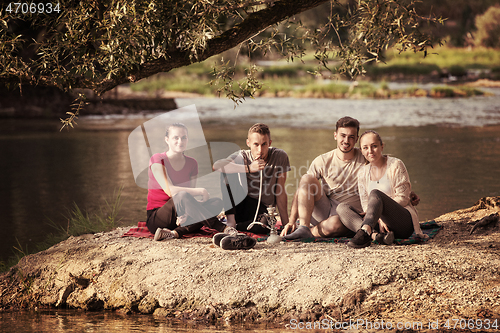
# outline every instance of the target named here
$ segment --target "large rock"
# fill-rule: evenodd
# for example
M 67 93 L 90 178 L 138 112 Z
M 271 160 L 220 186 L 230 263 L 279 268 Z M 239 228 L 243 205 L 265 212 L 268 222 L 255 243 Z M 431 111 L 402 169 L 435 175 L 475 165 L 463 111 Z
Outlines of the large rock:
M 427 326 L 429 321 L 450 318 L 500 318 L 500 223 L 491 224 L 468 235 L 472 227 L 469 223 L 499 210 L 500 197 L 481 199 L 474 207 L 444 215 L 436 219 L 444 227 L 435 238 L 426 243 L 406 246 L 386 246 L 376 245 L 358 250 L 347 248 L 345 244 L 319 243 L 282 243 L 273 245 L 261 241 L 253 249 L 246 251 L 225 251 L 213 245 L 210 238 L 200 238 L 155 242 L 149 239 L 121 237 L 129 228 L 119 228 L 110 232 L 69 238 L 45 251 L 25 257 L 8 272 L 0 276 L 0 306 L 4 309 L 41 306 L 65 307 L 92 310 L 110 309 L 131 312 L 154 313 L 155 315 L 211 321 L 276 321 L 288 322 L 321 320 L 344 321 L 349 318 L 363 318 L 367 320 L 402 321 L 420 321 Z

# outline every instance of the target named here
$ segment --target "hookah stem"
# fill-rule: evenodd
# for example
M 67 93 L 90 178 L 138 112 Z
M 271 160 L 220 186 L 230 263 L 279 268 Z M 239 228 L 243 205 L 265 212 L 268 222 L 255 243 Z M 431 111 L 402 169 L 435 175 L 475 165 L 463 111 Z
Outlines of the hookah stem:
M 257 218 L 260 206 L 261 196 L 262 192 L 263 174 L 263 170 L 260 170 L 260 181 L 259 194 L 258 203 L 254 219 L 252 223 L 255 223 Z

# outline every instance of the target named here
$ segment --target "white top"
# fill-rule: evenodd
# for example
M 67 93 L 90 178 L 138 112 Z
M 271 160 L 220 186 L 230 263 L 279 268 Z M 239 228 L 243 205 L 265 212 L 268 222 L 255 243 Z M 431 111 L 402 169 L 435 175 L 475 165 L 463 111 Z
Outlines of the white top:
M 387 160 L 387 166 L 385 174 L 390 182 L 392 194 L 390 197 L 399 204 L 409 211 L 411 215 L 415 233 L 418 235 L 424 235 L 420 227 L 417 210 L 411 203 L 410 196 L 411 188 L 411 184 L 407 169 L 402 161 L 394 157 L 389 156 Z M 360 199 L 363 210 L 366 212 L 368 204 L 368 199 L 369 193 L 368 188 L 370 181 L 370 165 L 368 164 L 361 169 L 358 176 L 358 183 Z
M 392 190 L 390 182 L 387 176 L 387 168 L 386 171 L 382 177 L 379 180 L 375 181 L 370 180 L 368 186 L 368 193 L 370 193 L 373 189 L 377 189 L 386 194 L 387 196 L 392 197 Z

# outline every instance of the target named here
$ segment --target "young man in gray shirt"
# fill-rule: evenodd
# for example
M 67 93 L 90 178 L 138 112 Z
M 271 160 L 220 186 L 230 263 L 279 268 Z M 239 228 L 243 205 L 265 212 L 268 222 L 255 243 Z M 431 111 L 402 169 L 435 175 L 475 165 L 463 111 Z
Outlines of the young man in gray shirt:
M 250 149 L 237 151 L 227 158 L 216 161 L 213 166 L 213 170 L 222 172 L 221 181 L 225 213 L 227 218 L 227 224 L 241 231 L 247 231 L 247 227 L 253 222 L 258 205 L 259 209 L 258 215 L 265 213 L 267 206 L 276 206 L 283 225 L 288 223 L 287 199 L 285 188 L 287 173 L 290 169 L 289 159 L 285 151 L 271 146 L 271 134 L 268 126 L 258 122 L 249 129 L 246 144 Z M 255 223 L 249 231 L 264 234 L 270 230 Z M 258 203 L 260 191 L 261 204 Z M 262 171 L 262 179 L 260 174 Z

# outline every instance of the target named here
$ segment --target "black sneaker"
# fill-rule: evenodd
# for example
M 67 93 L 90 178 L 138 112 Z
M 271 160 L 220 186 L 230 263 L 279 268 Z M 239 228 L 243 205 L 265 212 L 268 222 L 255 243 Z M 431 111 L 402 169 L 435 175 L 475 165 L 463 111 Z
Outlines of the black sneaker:
M 234 227 L 229 227 L 229 226 L 223 231 L 225 232 L 218 233 L 213 236 L 213 244 L 219 246 L 220 246 L 220 243 L 223 238 L 230 235 L 233 236 L 239 233 L 238 232 Z
M 365 230 L 361 229 L 359 229 L 356 233 L 354 237 L 347 243 L 348 246 L 354 248 L 363 248 L 369 246 L 370 246 L 372 240 L 370 236 Z
M 229 236 L 228 234 L 224 233 L 218 233 L 213 236 L 213 244 L 217 246 L 220 246 L 220 243 L 223 238 Z
M 233 250 L 244 249 L 244 250 L 253 248 L 256 244 L 257 240 L 244 234 L 238 234 L 234 236 L 229 236 L 223 237 L 220 241 L 220 247 L 225 250 Z

